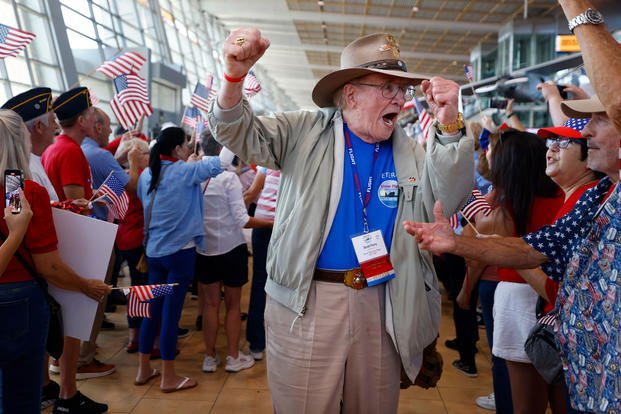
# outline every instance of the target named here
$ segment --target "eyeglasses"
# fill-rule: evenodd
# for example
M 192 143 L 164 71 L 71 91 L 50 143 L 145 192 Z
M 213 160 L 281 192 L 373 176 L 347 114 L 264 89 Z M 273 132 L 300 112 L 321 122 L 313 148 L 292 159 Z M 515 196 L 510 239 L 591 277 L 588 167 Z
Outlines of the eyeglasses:
M 568 147 L 570 143 L 575 143 L 579 144 L 579 143 L 576 139 L 566 138 L 547 138 L 546 141 L 546 147 L 553 150 L 564 149 L 568 148 Z
M 400 86 L 396 84 L 391 82 L 387 82 L 382 84 L 371 84 L 359 82 L 352 82 L 352 84 L 357 85 L 368 86 L 378 88 L 381 90 L 382 96 L 386 99 L 393 99 L 398 93 L 400 91 L 402 92 L 405 100 L 408 101 L 414 98 L 415 94 L 415 87 L 412 85 Z

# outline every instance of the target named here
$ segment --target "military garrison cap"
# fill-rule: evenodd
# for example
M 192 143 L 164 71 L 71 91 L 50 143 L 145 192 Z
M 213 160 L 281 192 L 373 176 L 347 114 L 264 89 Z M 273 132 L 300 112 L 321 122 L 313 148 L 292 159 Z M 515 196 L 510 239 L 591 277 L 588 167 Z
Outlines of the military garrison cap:
M 70 119 L 92 106 L 89 90 L 85 87 L 77 87 L 61 94 L 53 103 L 53 109 L 57 117 L 61 121 Z
M 21 116 L 24 122 L 34 119 L 52 110 L 52 94 L 50 88 L 41 87 L 37 87 L 17 95 L 7 101 L 1 108 L 13 110 Z

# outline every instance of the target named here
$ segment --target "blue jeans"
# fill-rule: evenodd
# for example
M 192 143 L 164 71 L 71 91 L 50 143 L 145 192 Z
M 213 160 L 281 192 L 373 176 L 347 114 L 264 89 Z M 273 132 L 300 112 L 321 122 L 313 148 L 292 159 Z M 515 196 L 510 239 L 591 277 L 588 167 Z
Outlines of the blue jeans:
M 42 382 L 42 370 L 49 320 L 49 306 L 41 288 L 33 279 L 32 281 L 0 284 L 0 399 L 0 413 L 40 414 L 40 405 Z
M 194 274 L 196 255 L 195 248 L 188 248 L 163 257 L 148 257 L 149 277 L 149 284 L 178 283 L 173 289 L 173 293 L 153 300 L 150 306 L 151 318 L 145 318 L 141 323 L 139 338 L 139 352 L 145 354 L 151 354 L 155 338 L 158 332 L 158 328 L 161 324 L 160 337 L 160 348 L 162 360 L 174 360 L 176 355 L 177 334 L 178 324 L 181 314 L 186 293 Z
M 497 414 L 513 414 L 512 397 L 508 372 L 505 360 L 492 355 L 492 372 L 493 384 Z M 493 334 L 494 324 L 493 315 L 494 295 L 498 282 L 496 281 L 480 280 L 478 288 L 479 290 L 479 296 L 488 343 L 491 351 L 493 344 Z
M 265 286 L 267 278 L 266 262 L 268 247 L 272 232 L 272 228 L 258 228 L 252 230 L 253 266 L 253 273 L 246 331 L 246 337 L 249 343 L 249 349 L 254 352 L 264 351 L 265 347 L 264 315 L 266 300 Z
M 131 286 L 144 285 L 148 284 L 148 274 L 140 272 L 135 268 L 144 250 L 145 249 L 141 246 L 137 248 L 129 250 L 119 250 L 120 256 L 127 261 L 130 272 Z M 131 317 L 127 316 L 128 328 L 132 329 L 136 329 L 140 328 L 143 317 Z

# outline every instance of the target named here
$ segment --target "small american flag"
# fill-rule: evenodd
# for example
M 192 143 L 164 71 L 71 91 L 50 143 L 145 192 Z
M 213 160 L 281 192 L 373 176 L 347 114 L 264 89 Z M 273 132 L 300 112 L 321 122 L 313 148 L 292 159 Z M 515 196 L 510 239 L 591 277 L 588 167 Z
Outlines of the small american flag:
M 150 285 L 145 285 L 131 286 L 130 291 L 135 294 L 138 301 L 143 302 L 159 297 L 169 294 L 173 293 L 173 286 L 169 284 L 154 284 Z
M 262 88 L 260 83 L 256 76 L 252 70 L 250 70 L 247 75 L 245 79 L 244 88 L 245 93 L 248 98 L 250 98 L 254 96 L 260 92 Z
M 150 104 L 149 100 L 146 83 L 144 79 L 134 73 L 122 74 L 116 77 L 113 82 L 117 93 L 118 99 L 121 104 L 131 101 L 136 101 Z
M 209 110 L 209 105 L 211 101 L 215 96 L 215 91 L 213 88 L 213 76 L 209 74 L 204 84 L 199 81 L 196 85 L 193 93 L 190 99 L 190 103 L 194 106 L 206 112 Z
M 143 115 L 150 116 L 153 112 L 153 111 L 149 103 L 134 100 L 126 101 L 124 104 L 120 102 L 118 96 L 115 95 L 110 103 L 111 109 L 120 124 L 127 130 L 133 129 Z
M 449 218 L 449 222 L 450 226 L 454 229 L 458 229 L 460 224 L 459 215 L 458 213 L 453 213 Z
M 461 214 L 469 220 L 472 221 L 477 214 L 481 212 L 485 215 L 489 214 L 491 210 L 491 205 L 487 202 L 478 189 L 473 189 L 463 208 L 460 210 Z
M 96 95 L 93 90 L 89 88 L 89 93 L 92 107 L 93 106 L 95 106 L 99 104 L 100 102 L 100 100 Z
M 146 302 L 140 302 L 137 298 L 133 291 L 129 291 L 128 298 L 127 311 L 129 317 L 142 317 L 149 318 L 151 317 L 150 310 L 150 303 Z
M 113 79 L 122 74 L 127 74 L 140 71 L 146 60 L 140 53 L 134 52 L 126 52 L 115 56 L 110 60 L 103 63 L 97 70 L 101 72 L 106 76 Z
M 464 65 L 464 69 L 465 75 L 469 82 L 473 82 L 474 80 L 473 70 L 471 65 Z
M 433 122 L 433 120 L 431 116 L 415 96 L 412 100 L 412 102 L 418 114 L 418 118 L 420 125 L 422 131 L 423 139 L 426 140 L 429 130 L 429 129 Z
M 191 128 L 197 128 L 198 125 L 203 123 L 203 116 L 198 108 L 191 106 L 193 107 L 186 107 L 181 121 L 181 125 L 186 125 Z
M 129 198 L 122 183 L 115 175 L 113 170 L 98 190 L 101 194 L 106 196 L 108 206 L 114 217 L 118 219 L 123 219 L 127 212 L 129 204 Z
M 0 25 L 0 58 L 13 57 L 18 55 L 36 36 L 35 34 L 1 24 Z

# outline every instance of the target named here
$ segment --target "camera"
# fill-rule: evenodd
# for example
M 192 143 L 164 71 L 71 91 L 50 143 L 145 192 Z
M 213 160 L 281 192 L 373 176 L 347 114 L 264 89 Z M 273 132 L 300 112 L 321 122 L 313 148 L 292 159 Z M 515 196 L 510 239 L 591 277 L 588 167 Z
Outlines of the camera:
M 501 109 L 505 109 L 507 106 L 508 100 L 505 98 L 491 98 L 490 101 L 490 108 Z

